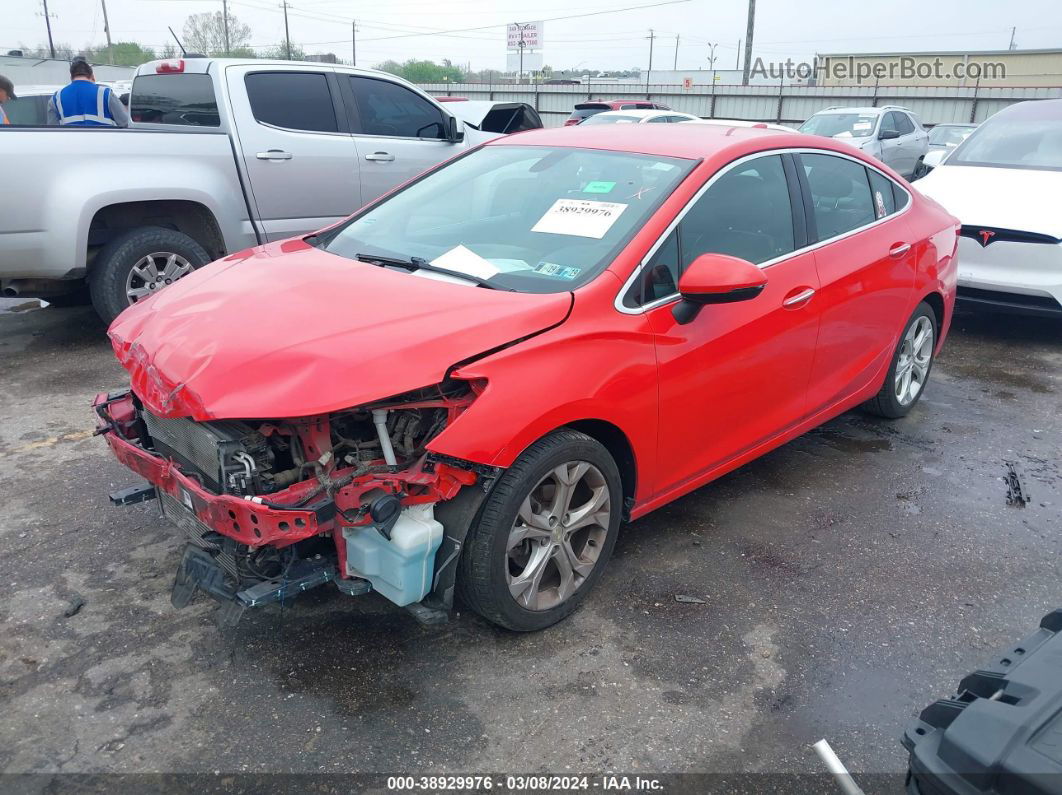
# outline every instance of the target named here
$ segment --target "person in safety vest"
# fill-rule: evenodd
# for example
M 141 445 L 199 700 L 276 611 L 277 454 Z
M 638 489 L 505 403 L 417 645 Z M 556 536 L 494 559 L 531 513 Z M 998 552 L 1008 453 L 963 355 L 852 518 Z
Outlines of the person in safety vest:
M 81 56 L 74 58 L 70 65 L 71 83 L 53 95 L 47 107 L 49 124 L 54 125 L 87 127 L 91 126 L 128 127 L 129 115 L 119 98 L 110 88 L 96 84 L 92 66 Z
M 2 107 L 3 103 L 16 98 L 12 81 L 0 74 L 0 125 L 10 124 L 10 121 Z

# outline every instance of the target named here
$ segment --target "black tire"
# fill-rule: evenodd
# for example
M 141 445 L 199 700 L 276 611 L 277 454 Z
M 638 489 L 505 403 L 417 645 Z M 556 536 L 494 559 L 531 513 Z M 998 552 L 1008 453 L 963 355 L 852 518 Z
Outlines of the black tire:
M 935 360 L 935 349 L 938 339 L 939 331 L 936 316 L 929 304 L 923 302 L 918 305 L 902 331 L 883 384 L 877 395 L 862 406 L 871 414 L 891 419 L 904 417 L 917 404 L 923 393 Z M 896 393 L 896 382 L 897 370 L 904 347 L 904 342 L 909 332 L 921 318 L 927 318 L 932 329 L 931 351 L 925 373 L 917 392 L 909 402 L 902 403 Z
M 141 258 L 157 252 L 173 253 L 188 261 L 195 269 L 210 262 L 210 257 L 204 248 L 189 236 L 177 231 L 160 227 L 143 227 L 118 236 L 105 245 L 98 254 L 89 273 L 89 283 L 92 303 L 100 317 L 108 324 L 131 303 L 126 294 L 126 282 L 133 267 Z
M 570 429 L 561 429 L 550 434 L 531 445 L 501 477 L 482 506 L 468 536 L 459 565 L 457 585 L 460 598 L 469 607 L 491 622 L 514 631 L 537 631 L 558 622 L 575 610 L 602 574 L 613 549 L 621 520 L 623 497 L 621 480 L 617 466 L 605 447 L 586 434 Z M 563 601 L 550 609 L 532 610 L 519 604 L 510 592 L 508 580 L 508 540 L 522 502 L 550 472 L 568 462 L 588 462 L 598 469 L 608 488 L 609 519 L 603 540 L 593 542 L 601 547 L 593 567 L 575 591 Z
M 914 169 L 911 179 L 912 182 L 925 176 L 929 171 L 920 157 Z

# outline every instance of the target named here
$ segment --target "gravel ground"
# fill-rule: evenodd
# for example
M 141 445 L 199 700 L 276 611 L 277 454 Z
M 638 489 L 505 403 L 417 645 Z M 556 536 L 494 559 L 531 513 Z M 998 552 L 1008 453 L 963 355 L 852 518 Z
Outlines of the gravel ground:
M 907 760 L 898 742 L 906 722 L 999 648 L 1032 631 L 1041 615 L 1060 604 L 1062 323 L 961 313 L 920 406 L 905 420 L 885 423 L 852 412 L 622 530 L 607 574 L 582 609 L 552 630 L 527 636 L 506 633 L 463 611 L 444 626 L 426 628 L 376 594 L 352 599 L 326 587 L 304 596 L 288 611 L 251 611 L 235 632 L 218 629 L 208 600 L 176 612 L 168 601 L 180 543 L 151 503 L 115 510 L 106 494 L 135 480 L 91 433 L 92 394 L 121 385 L 123 376 L 91 311 L 0 301 L 0 554 L 4 575 L 0 584 L 0 769 L 9 772 L 594 772 L 819 772 L 810 743 L 825 736 L 853 772 L 902 772 Z M 1003 461 L 1021 462 L 1033 501 L 1023 509 L 1007 505 Z M 699 597 L 704 604 L 677 603 L 676 594 Z

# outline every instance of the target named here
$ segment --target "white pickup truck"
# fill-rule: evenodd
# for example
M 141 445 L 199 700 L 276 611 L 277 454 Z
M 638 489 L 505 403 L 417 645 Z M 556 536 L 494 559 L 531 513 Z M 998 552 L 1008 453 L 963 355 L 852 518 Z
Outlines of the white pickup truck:
M 5 194 L 0 220 L 0 292 L 42 298 L 58 304 L 84 300 L 86 283 L 95 309 L 108 322 L 129 304 L 160 289 L 205 263 L 252 245 L 312 232 L 336 221 L 431 166 L 498 135 L 543 126 L 536 111 L 523 103 L 449 102 L 445 107 L 406 81 L 386 73 L 327 64 L 224 59 L 186 58 L 144 63 L 132 82 L 129 129 L 69 127 L 0 127 L 0 150 L 3 154 Z

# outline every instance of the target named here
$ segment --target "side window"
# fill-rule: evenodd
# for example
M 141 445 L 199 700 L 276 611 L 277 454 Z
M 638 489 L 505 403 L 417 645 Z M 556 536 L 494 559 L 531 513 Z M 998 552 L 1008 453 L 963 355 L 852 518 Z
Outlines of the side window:
M 881 131 L 890 130 L 894 130 L 898 132 L 899 130 L 897 119 L 898 114 L 894 112 L 887 112 L 883 118 L 881 124 Z
M 433 104 L 406 88 L 390 81 L 350 75 L 351 85 L 357 106 L 360 123 L 360 132 L 364 134 L 401 137 L 443 139 L 446 134 L 442 113 Z
M 875 213 L 876 217 L 880 219 L 895 212 L 897 208 L 892 181 L 872 169 L 867 169 L 873 196 Z
M 897 210 L 901 210 L 906 207 L 910 200 L 910 196 L 897 183 L 892 183 L 893 194 L 896 208 Z
M 893 112 L 892 115 L 896 117 L 897 128 L 902 136 L 915 132 L 915 128 L 912 122 L 906 113 L 898 112 Z
M 257 121 L 282 128 L 315 132 L 338 132 L 338 126 L 335 111 L 326 75 L 321 73 L 301 72 L 257 72 L 246 75 L 245 83 L 252 112 Z
M 625 306 L 634 307 L 676 294 L 679 269 L 678 231 L 674 230 L 652 256 L 640 273 L 638 281 L 626 294 L 623 301 Z
M 665 116 L 657 116 L 649 119 L 647 123 L 668 123 L 671 121 L 671 117 Z
M 641 106 L 634 103 L 622 104 L 619 109 L 622 110 L 635 109 Z
M 787 184 L 780 155 L 767 155 L 744 163 L 728 171 L 701 196 L 680 223 L 681 247 L 681 265 L 683 269 L 699 255 L 710 252 L 728 254 L 759 264 L 794 251 L 793 219 Z
M 829 239 L 873 222 L 877 217 L 865 167 L 856 161 L 832 155 L 802 154 L 800 158 L 806 174 L 813 203 L 813 211 L 819 240 Z

